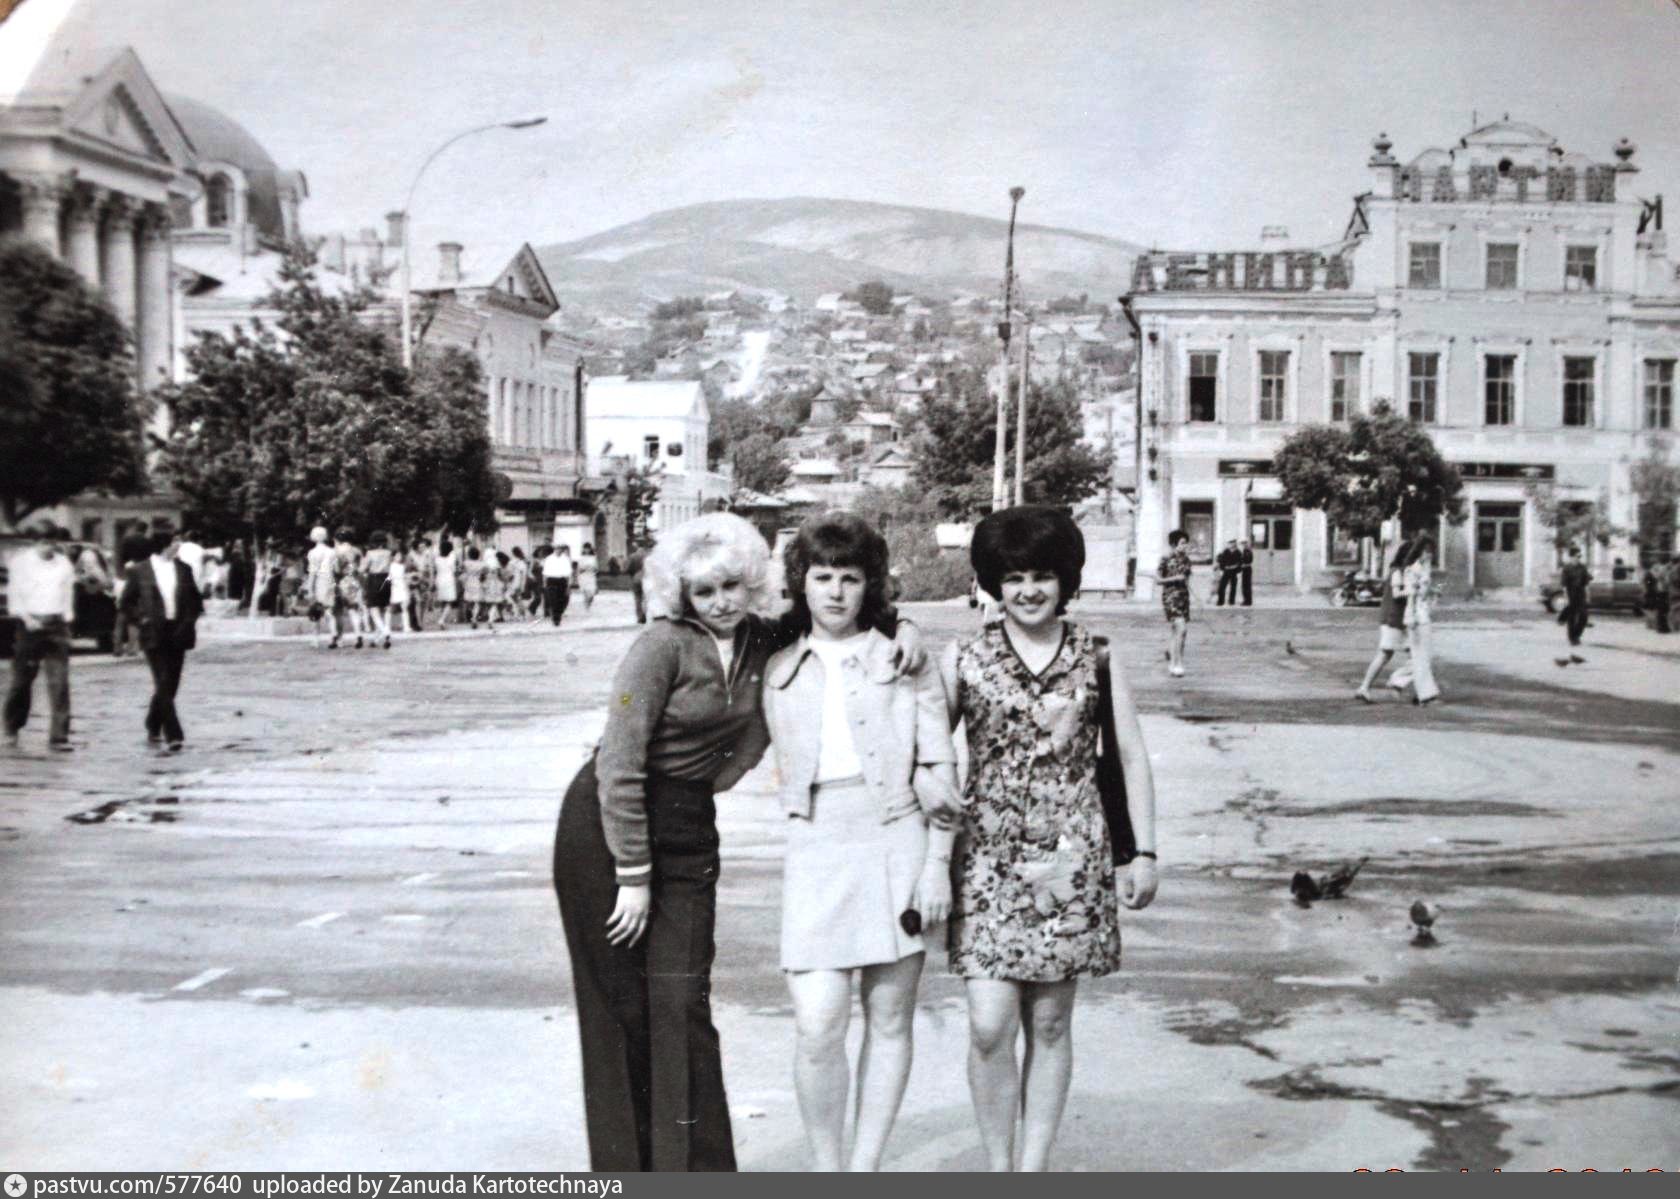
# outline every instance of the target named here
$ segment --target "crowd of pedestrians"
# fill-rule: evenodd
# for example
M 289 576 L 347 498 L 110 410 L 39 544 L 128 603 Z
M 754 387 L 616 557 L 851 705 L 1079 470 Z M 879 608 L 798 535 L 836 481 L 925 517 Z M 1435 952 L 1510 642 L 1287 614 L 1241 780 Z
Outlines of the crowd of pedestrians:
M 584 543 L 575 561 L 568 545 L 539 546 L 529 557 L 521 546 L 505 550 L 470 539 L 462 544 L 443 534 L 434 547 L 430 537 L 396 541 L 384 532 L 371 533 L 366 551 L 357 546 L 352 530 L 317 527 L 311 531 L 312 546 L 299 563 L 280 554 L 271 555 L 264 594 L 258 598 L 259 611 L 282 615 L 303 611 L 328 635 L 327 649 L 335 649 L 353 636 L 353 647 L 391 648 L 393 633 L 413 633 L 456 626 L 476 630 L 547 621 L 560 627 L 575 591 L 587 611 L 598 593 L 600 565 L 591 543 Z

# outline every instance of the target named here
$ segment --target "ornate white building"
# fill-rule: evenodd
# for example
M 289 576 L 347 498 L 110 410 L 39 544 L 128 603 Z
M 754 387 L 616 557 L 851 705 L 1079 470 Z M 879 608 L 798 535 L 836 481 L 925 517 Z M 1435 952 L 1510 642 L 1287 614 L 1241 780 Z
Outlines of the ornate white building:
M 1358 560 L 1360 547 L 1317 514 L 1284 504 L 1270 460 L 1285 438 L 1306 423 L 1344 422 L 1382 397 L 1425 427 L 1466 478 L 1467 522 L 1441 528 L 1442 576 L 1458 590 L 1531 589 L 1557 567 L 1550 533 L 1537 521 L 1536 487 L 1549 487 L 1569 502 L 1607 501 L 1611 520 L 1630 529 L 1639 524 L 1628 476 L 1655 434 L 1675 428 L 1675 372 L 1680 353 L 1680 286 L 1661 226 L 1661 204 L 1634 196 L 1634 146 L 1622 139 L 1608 163 L 1565 151 L 1538 128 L 1505 120 L 1473 130 L 1447 149 L 1428 149 L 1402 164 L 1385 134 L 1375 140 L 1368 180 L 1343 237 L 1325 245 L 1290 247 L 1275 236 L 1255 251 L 1141 255 L 1125 302 L 1140 336 L 1139 560 L 1153 564 L 1171 528 L 1183 527 L 1202 561 L 1229 537 L 1254 542 L 1256 581 L 1305 588 L 1324 584 Z M 1634 560 L 1630 546 L 1608 551 Z
M 23 234 L 72 266 L 90 286 L 101 292 L 134 335 L 137 385 L 148 389 L 171 379 L 176 333 L 172 302 L 171 213 L 199 201 L 202 188 L 196 149 L 132 50 L 51 47 L 30 77 L 0 88 L 0 234 Z M 53 516 L 77 536 L 114 544 L 120 526 L 135 519 L 168 520 L 177 512 L 171 496 L 155 494 L 119 500 L 85 494 L 60 507 Z

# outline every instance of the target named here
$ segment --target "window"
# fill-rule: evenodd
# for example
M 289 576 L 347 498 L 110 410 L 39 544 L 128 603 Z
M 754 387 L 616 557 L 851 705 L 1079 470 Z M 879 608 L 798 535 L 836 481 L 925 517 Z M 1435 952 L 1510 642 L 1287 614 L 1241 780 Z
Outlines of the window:
M 1408 416 L 1414 422 L 1432 424 L 1436 422 L 1440 369 L 1440 353 L 1413 353 L 1408 354 L 1409 366 L 1409 393 Z
M 218 173 L 211 178 L 206 188 L 206 201 L 207 223 L 210 227 L 227 227 L 231 222 L 232 186 L 228 176 Z
M 1415 242 L 1410 245 L 1409 257 L 1408 286 L 1415 288 L 1441 288 L 1441 245 L 1434 242 Z
M 1330 522 L 1327 526 L 1327 564 L 1333 566 L 1358 566 L 1360 559 L 1360 538 Z
M 1567 246 L 1566 253 L 1564 286 L 1566 291 L 1596 290 L 1596 246 Z
M 1511 425 L 1514 419 L 1516 360 L 1515 355 L 1486 355 L 1485 361 L 1484 397 L 1485 401 L 1484 422 L 1488 425 Z
M 1193 562 L 1204 563 L 1211 562 L 1213 558 L 1214 532 L 1214 501 L 1181 501 L 1179 527 L 1187 534 L 1189 541 L 1186 549 Z
M 682 457 L 685 448 L 682 442 L 673 441 L 669 443 L 666 448 L 668 456 L 673 458 Z
M 1487 247 L 1486 270 L 1486 288 L 1490 290 L 1512 290 L 1518 288 L 1518 246 L 1513 243 L 1490 243 Z
M 1563 424 L 1567 427 L 1591 427 L 1595 424 L 1594 415 L 1594 393 L 1596 362 L 1592 357 L 1565 357 L 1564 362 L 1563 405 Z
M 1259 376 L 1260 390 L 1258 419 L 1262 422 L 1280 422 L 1285 419 L 1287 390 L 1287 379 L 1290 355 L 1288 351 L 1260 351 L 1259 356 Z
M 1673 426 L 1675 359 L 1646 359 L 1644 363 L 1644 405 L 1645 413 L 1644 428 L 1670 430 Z
M 1218 375 L 1219 357 L 1217 353 L 1204 352 L 1189 354 L 1188 409 L 1190 422 L 1213 422 L 1217 420 Z
M 1355 352 L 1333 352 L 1330 357 L 1330 421 L 1343 422 L 1358 414 L 1361 400 L 1360 383 L 1362 354 Z
M 657 461 L 660 451 L 660 438 L 656 435 L 649 435 L 644 437 L 644 456 L 649 463 Z

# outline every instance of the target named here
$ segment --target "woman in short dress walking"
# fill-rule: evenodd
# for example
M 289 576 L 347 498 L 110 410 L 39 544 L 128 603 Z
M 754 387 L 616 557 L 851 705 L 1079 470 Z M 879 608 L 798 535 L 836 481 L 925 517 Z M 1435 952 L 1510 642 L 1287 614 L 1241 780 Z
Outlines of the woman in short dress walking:
M 405 632 L 414 631 L 408 625 L 408 610 L 415 597 L 410 582 L 410 548 L 406 541 L 399 539 L 389 569 L 389 591 L 390 619 L 393 627 Z
M 390 632 L 391 578 L 394 556 L 389 546 L 387 534 L 377 530 L 369 538 L 370 545 L 364 560 L 365 578 L 365 599 L 369 615 L 369 631 L 375 638 L 382 638 L 383 648 L 391 648 Z
M 1190 611 L 1192 565 L 1188 551 L 1189 536 L 1181 529 L 1175 529 L 1168 536 L 1168 553 L 1159 562 L 1157 576 L 1164 613 L 1170 628 L 1168 656 L 1170 675 L 1181 678 L 1184 674 L 1184 655 Z
M 464 560 L 461 570 L 461 596 L 463 613 L 470 628 L 476 628 L 479 620 L 483 618 L 485 590 L 485 564 L 480 548 L 468 545 L 464 552 Z
M 807 519 L 785 553 L 787 587 L 794 603 L 788 621 L 801 638 L 771 658 L 765 676 L 764 704 L 788 826 L 780 959 L 795 1007 L 795 1090 L 816 1170 L 878 1170 L 910 1074 L 915 1003 L 924 960 L 923 927 L 941 923 L 949 907 L 951 849 L 958 810 L 954 751 L 938 670 L 900 676 L 893 668 L 886 542 L 867 522 L 848 513 L 829 513 Z M 845 1049 L 855 975 L 861 992 L 864 1032 L 857 1073 L 855 1129 L 850 1156 L 845 1156 L 844 1131 L 851 1074 Z M 944 826 L 930 828 L 924 805 L 946 817 Z
M 364 584 L 364 555 L 352 540 L 353 534 L 349 527 L 340 528 L 335 538 L 335 550 L 338 560 L 338 594 L 341 613 L 356 636 L 355 648 L 363 648 L 367 617 Z
M 1089 632 L 1061 616 L 1079 585 L 1085 556 L 1082 535 L 1064 511 L 1019 506 L 989 515 L 975 529 L 970 554 L 982 587 L 1001 601 L 1002 618 L 947 650 L 941 665 L 953 718 L 965 723 L 969 761 L 949 931 L 950 969 L 967 983 L 970 1022 L 969 1081 L 983 1145 L 992 1170 L 1012 1170 L 1020 1128 L 1019 1170 L 1045 1170 L 1069 1088 L 1072 1065 L 1070 1025 L 1078 978 L 1108 975 L 1120 966 L 1121 941 L 1116 900 L 1136 910 L 1150 903 L 1157 887 L 1153 781 L 1132 698 L 1117 665 L 1110 663 L 1114 722 L 1139 856 L 1123 871 L 1116 871 L 1097 785 L 1100 647 Z M 1025 1061 L 1017 1063 L 1016 1040 L 1024 1032 Z
M 578 587 L 586 612 L 590 609 L 599 588 L 599 562 L 592 543 L 586 542 L 581 546 L 581 553 L 577 561 Z

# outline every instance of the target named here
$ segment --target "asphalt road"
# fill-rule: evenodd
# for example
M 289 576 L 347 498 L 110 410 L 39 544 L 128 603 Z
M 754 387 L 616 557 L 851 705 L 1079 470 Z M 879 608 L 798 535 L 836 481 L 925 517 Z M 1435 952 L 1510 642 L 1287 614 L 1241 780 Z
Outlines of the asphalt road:
M 1624 618 L 1600 617 L 1576 663 L 1557 664 L 1562 633 L 1530 611 L 1458 611 L 1438 629 L 1444 705 L 1356 704 L 1350 696 L 1375 639 L 1371 612 L 1273 608 L 1198 612 L 1184 681 L 1166 676 L 1156 610 L 1097 605 L 1075 613 L 1112 638 L 1141 704 L 1161 797 L 1163 888 L 1155 907 L 1125 919 L 1125 971 L 1083 988 L 1075 1026 L 1077 1070 L 1057 1159 L 1064 1169 L 1680 1168 L 1680 650 Z M 326 652 L 304 641 L 208 645 L 190 657 L 181 701 L 189 752 L 155 757 L 143 747 L 144 666 L 78 657 L 74 670 L 76 755 L 48 758 L 39 727 L 0 766 L 0 1168 L 577 1168 L 586 1165 L 570 984 L 547 869 L 557 799 L 598 730 L 608 679 L 632 633 L 607 612 L 593 630 L 418 638 L 391 649 Z M 714 995 L 744 1169 L 803 1168 L 806 1157 L 791 1091 L 791 1017 L 776 963 L 781 820 L 762 770 L 721 802 L 725 857 Z M 960 1170 L 979 1164 L 961 1061 L 966 1037 L 960 986 L 931 955 L 918 1014 L 918 1058 L 887 1168 Z M 1296 907 L 1288 876 L 1370 856 L 1347 900 Z M 915 610 L 933 643 L 973 627 L 967 607 Z M 1418 897 L 1441 908 L 1434 947 L 1414 947 L 1406 909 Z

